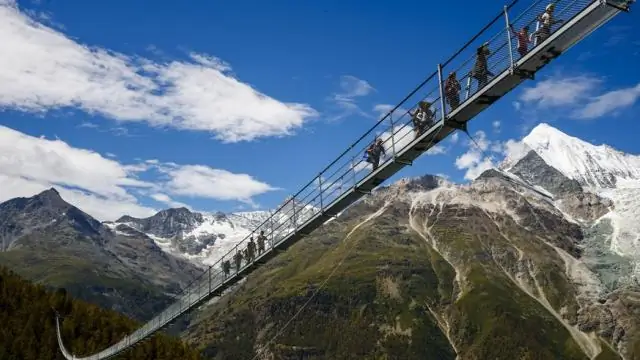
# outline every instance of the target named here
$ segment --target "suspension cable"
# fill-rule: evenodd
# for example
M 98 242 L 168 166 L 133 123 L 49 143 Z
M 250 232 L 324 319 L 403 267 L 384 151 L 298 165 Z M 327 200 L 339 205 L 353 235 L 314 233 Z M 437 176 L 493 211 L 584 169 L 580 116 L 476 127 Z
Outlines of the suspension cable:
M 347 250 L 345 254 L 342 258 L 329 274 L 315 290 L 306 302 L 302 306 L 268 342 L 264 344 L 263 349 L 258 350 L 255 356 L 250 359 L 255 360 L 265 351 L 267 346 L 275 341 L 284 331 L 310 303 L 334 275 L 351 253 L 359 242 L 357 239 L 356 242 L 349 248 Z M 428 144 L 427 148 L 431 147 L 435 141 L 435 140 L 445 126 L 444 123 L 435 133 Z M 387 206 L 386 203 L 383 208 Z

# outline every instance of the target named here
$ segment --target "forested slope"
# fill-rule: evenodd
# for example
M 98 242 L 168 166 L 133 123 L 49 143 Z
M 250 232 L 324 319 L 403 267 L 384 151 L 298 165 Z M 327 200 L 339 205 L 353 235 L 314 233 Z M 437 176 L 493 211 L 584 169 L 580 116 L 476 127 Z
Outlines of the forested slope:
M 64 359 L 57 347 L 54 308 L 64 315 L 63 328 L 63 338 L 68 349 L 76 355 L 86 355 L 99 351 L 116 342 L 139 325 L 135 322 L 113 311 L 105 310 L 93 305 L 72 298 L 63 290 L 55 292 L 48 291 L 42 286 L 30 283 L 4 267 L 0 267 L 0 360 L 43 360 Z M 138 359 L 184 359 L 191 360 L 202 359 L 199 355 L 176 339 L 159 334 L 117 357 L 118 360 Z

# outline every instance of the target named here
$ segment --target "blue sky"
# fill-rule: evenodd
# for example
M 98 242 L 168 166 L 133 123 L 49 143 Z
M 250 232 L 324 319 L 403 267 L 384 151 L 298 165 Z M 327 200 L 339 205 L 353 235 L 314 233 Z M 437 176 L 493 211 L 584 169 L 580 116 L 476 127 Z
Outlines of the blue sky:
M 380 117 L 375 105 L 395 104 L 502 9 L 503 1 L 440 2 L 437 8 L 407 0 L 368 3 L 337 1 L 311 2 L 292 1 L 261 2 L 201 1 L 177 2 L 150 2 L 20 1 L 0 0 L 0 33 L 3 58 L 0 62 L 0 125 L 10 129 L 3 134 L 4 172 L 0 173 L 0 200 L 30 195 L 52 185 L 65 185 L 64 197 L 104 221 L 124 212 L 140 216 L 157 209 L 184 204 L 198 210 L 231 210 L 273 207 L 308 181 Z M 540 120 L 592 143 L 607 143 L 625 152 L 639 153 L 636 99 L 640 96 L 640 40 L 637 13 L 619 15 L 539 73 L 535 82 L 526 82 L 471 122 L 470 129 L 494 155 L 493 163 L 500 162 L 506 140 L 522 138 Z M 440 154 L 426 155 L 399 175 L 445 174 L 458 183 L 467 180 L 479 167 L 493 162 L 455 163 L 464 154 L 474 150 L 460 133 L 458 141 L 446 140 Z M 171 95 L 140 96 L 136 89 L 149 87 L 148 81 L 160 78 L 167 84 L 179 84 Z M 581 108 L 594 110 L 587 116 L 574 116 Z M 617 110 L 597 113 L 613 101 Z M 268 97 L 267 101 L 254 94 L 252 88 Z

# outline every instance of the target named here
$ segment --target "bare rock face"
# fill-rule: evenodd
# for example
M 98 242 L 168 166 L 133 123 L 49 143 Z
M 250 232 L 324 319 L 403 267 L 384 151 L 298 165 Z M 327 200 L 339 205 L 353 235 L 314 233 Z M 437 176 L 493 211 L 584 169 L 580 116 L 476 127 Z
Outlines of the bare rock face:
M 589 192 L 573 192 L 575 193 L 570 193 L 561 198 L 558 205 L 562 210 L 576 218 L 587 221 L 594 221 L 612 210 L 614 205 L 612 201 Z
M 469 185 L 461 186 L 426 178 L 416 181 L 402 181 L 380 190 L 347 210 L 344 214 L 253 273 L 244 284 L 198 315 L 200 322 L 188 330 L 187 339 L 205 349 L 204 353 L 220 359 L 251 358 L 260 350 L 259 358 L 298 358 L 319 359 L 356 357 L 418 359 L 552 359 L 619 359 L 623 350 L 634 346 L 634 339 L 627 334 L 636 332 L 633 317 L 638 307 L 628 300 L 629 295 L 608 298 L 602 294 L 599 280 L 582 262 L 583 228 L 565 217 L 553 202 L 502 177 L 489 173 Z M 285 326 L 311 296 L 316 296 L 294 320 Z M 314 295 L 316 289 L 338 266 L 336 274 Z M 603 346 L 593 333 L 615 346 Z M 273 344 L 268 341 L 282 331 Z
M 546 163 L 536 152 L 532 150 L 511 168 L 510 172 L 518 176 L 522 179 L 532 184 L 541 186 L 555 195 L 561 195 L 569 193 L 573 193 L 582 191 L 582 187 L 578 181 L 570 179 L 564 175 L 558 170 Z
M 578 325 L 581 331 L 594 331 L 613 345 L 624 359 L 637 359 L 640 355 L 637 350 L 640 350 L 640 287 L 635 288 L 619 289 L 610 294 L 606 299 L 602 299 L 598 302 L 584 308 L 580 311 L 578 319 Z
M 0 254 L 0 263 L 28 279 L 53 287 L 62 287 L 78 298 L 121 312 L 140 320 L 149 318 L 171 300 L 171 294 L 176 294 L 200 272 L 199 268 L 187 260 L 175 257 L 162 251 L 151 238 L 130 228 L 125 229 L 116 227 L 111 229 L 76 207 L 66 202 L 54 188 L 28 198 L 15 198 L 0 204 L 0 239 L 3 245 Z
M 558 201 L 558 205 L 562 211 L 579 220 L 586 221 L 593 221 L 612 210 L 613 204 L 611 200 L 603 198 L 590 192 L 585 191 L 581 185 L 577 180 L 570 179 L 558 170 L 546 163 L 536 152 L 532 150 L 511 168 L 510 172 L 516 175 L 530 184 L 540 186 L 553 194 Z

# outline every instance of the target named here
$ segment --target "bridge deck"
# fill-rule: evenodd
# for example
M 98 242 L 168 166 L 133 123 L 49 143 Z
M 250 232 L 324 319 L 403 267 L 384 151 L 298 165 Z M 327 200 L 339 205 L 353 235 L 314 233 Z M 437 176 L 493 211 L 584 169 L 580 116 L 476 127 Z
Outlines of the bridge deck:
M 183 294 L 175 303 L 119 342 L 96 354 L 81 358 L 75 357 L 64 347 L 57 317 L 58 344 L 66 359 L 89 360 L 108 359 L 133 346 L 169 324 L 179 316 L 217 296 L 260 266 L 303 238 L 432 148 L 457 129 L 465 130 L 468 122 L 499 99 L 582 39 L 625 9 L 626 1 L 576 0 L 556 0 L 555 18 L 565 21 L 551 30 L 549 36 L 520 57 L 517 51 L 517 41 L 505 24 L 511 23 L 517 31 L 525 25 L 532 27 L 537 24 L 536 17 L 543 13 L 547 2 L 538 0 L 534 1 L 515 0 L 459 51 L 442 65 L 374 126 L 370 129 L 254 231 L 253 236 L 264 230 L 268 239 L 265 251 L 256 255 L 253 259 L 242 259 L 238 271 L 233 267 L 228 275 L 223 274 L 221 262 L 229 259 L 234 266 L 233 256 L 247 247 L 248 237 L 240 243 L 183 290 Z M 410 104 L 412 108 L 422 99 L 430 99 L 435 115 L 435 124 L 419 136 L 414 135 L 410 117 L 402 106 Z M 496 75 L 482 88 L 471 92 L 471 73 L 478 45 L 488 42 L 491 53 L 488 57 L 487 68 Z M 452 110 L 443 97 L 444 77 L 453 71 L 463 76 L 457 80 L 467 86 L 459 93 L 463 97 L 459 106 Z M 363 152 L 376 136 L 383 139 L 388 158 L 373 172 L 362 158 Z M 518 15 L 510 19 L 519 7 Z

